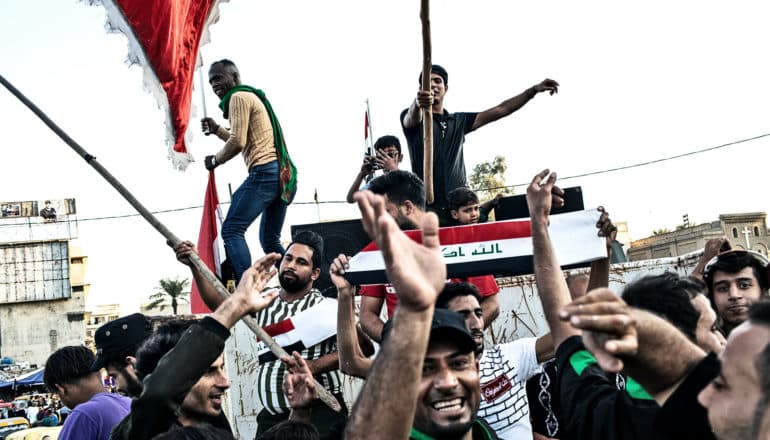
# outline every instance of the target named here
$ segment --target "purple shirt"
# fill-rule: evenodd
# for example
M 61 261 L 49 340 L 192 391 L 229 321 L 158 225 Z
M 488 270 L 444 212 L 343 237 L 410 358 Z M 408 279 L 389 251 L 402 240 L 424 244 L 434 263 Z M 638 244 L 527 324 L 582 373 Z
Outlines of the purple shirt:
M 106 393 L 97 393 L 88 401 L 77 405 L 67 418 L 59 435 L 59 440 L 108 440 L 111 431 L 130 411 L 131 399 L 116 394 Z

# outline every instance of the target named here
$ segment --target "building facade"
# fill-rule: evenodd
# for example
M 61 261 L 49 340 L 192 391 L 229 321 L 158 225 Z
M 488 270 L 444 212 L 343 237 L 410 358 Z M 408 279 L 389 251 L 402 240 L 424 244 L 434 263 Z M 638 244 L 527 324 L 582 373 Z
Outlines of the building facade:
M 0 203 L 0 356 L 12 358 L 16 362 L 42 365 L 51 353 L 62 346 L 83 344 L 85 333 L 85 306 L 89 287 L 85 279 L 87 258 L 77 244 L 77 226 L 74 199 Z
M 680 256 L 704 248 L 706 243 L 710 239 L 725 236 L 730 242 L 732 249 L 753 250 L 767 256 L 770 243 L 766 221 L 766 213 L 762 212 L 722 214 L 717 221 L 683 228 L 666 233 L 632 241 L 627 253 L 630 260 L 635 261 Z

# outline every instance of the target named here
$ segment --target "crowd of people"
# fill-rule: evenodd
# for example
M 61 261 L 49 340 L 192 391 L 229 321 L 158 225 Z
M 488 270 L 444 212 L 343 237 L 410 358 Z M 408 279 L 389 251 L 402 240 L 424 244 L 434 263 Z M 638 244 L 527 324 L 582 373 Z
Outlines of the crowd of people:
M 559 84 L 548 79 L 481 113 L 448 113 L 443 106 L 449 78 L 445 69 L 433 65 L 430 91 L 422 91 L 400 116 L 412 163 L 412 171 L 398 169 L 403 157 L 397 136 L 386 136 L 377 141 L 375 157 L 366 158 L 348 193 L 348 200 L 358 204 L 364 228 L 382 254 L 389 284 L 354 286 L 346 278 L 352 256 L 341 254 L 330 263 L 330 277 L 337 290 L 337 300 L 324 297 L 315 287 L 325 254 L 323 238 L 310 231 L 299 231 L 285 249 L 280 245 L 280 229 L 297 181 L 277 119 L 262 91 L 241 85 L 236 65 L 226 59 L 212 64 L 209 76 L 231 130 L 205 118 L 202 129 L 225 140 L 224 148 L 204 161 L 211 170 L 242 152 L 250 176 L 235 193 L 222 233 L 239 281 L 233 294 L 224 300 L 190 260 L 195 247 L 188 241 L 175 246 L 176 259 L 190 268 L 202 298 L 213 313 L 197 321 L 172 321 L 154 329 L 146 317 L 136 313 L 105 324 L 95 333 L 96 355 L 84 347 L 63 347 L 51 355 L 45 367 L 45 383 L 71 411 L 59 439 L 233 439 L 233 428 L 222 409 L 230 382 L 222 354 L 232 326 L 249 314 L 290 356 L 277 356 L 269 340 L 257 344 L 255 398 L 263 409 L 256 415 L 257 439 L 711 439 L 770 439 L 770 302 L 768 298 L 768 259 L 750 251 L 730 250 L 724 238 L 708 242 L 702 260 L 688 278 L 675 273 L 647 274 L 616 293 L 608 289 L 611 246 L 617 231 L 604 207 L 598 208 L 596 232 L 607 244 L 607 257 L 592 262 L 588 275 L 564 277 L 549 232 L 551 209 L 565 203 L 555 174 L 546 169 L 534 176 L 527 190 L 535 278 L 549 333 L 488 346 L 483 331 L 499 316 L 499 289 L 492 274 L 450 278 L 441 250 L 439 226 L 471 226 L 488 220 L 496 199 L 482 205 L 467 185 L 463 155 L 464 135 L 516 111 L 541 92 L 557 93 Z M 434 112 L 434 204 L 427 205 L 422 175 L 421 107 Z M 265 255 L 252 263 L 243 235 L 247 227 L 261 215 L 260 238 Z M 340 372 L 366 379 L 351 409 L 345 403 Z M 117 393 L 105 392 L 101 370 L 115 379 Z M 324 392 L 342 408 L 338 412 L 318 398 Z M 409 239 L 404 230 L 421 230 L 421 240 Z M 355 317 L 355 295 L 361 295 L 360 318 Z M 278 288 L 266 286 L 277 275 Z
M 70 410 L 61 401 L 56 394 L 47 393 L 30 396 L 25 399 L 14 399 L 9 408 L 3 410 L 0 414 L 0 418 L 4 419 L 17 417 L 26 418 L 30 426 L 57 426 L 63 423 L 66 419 Z

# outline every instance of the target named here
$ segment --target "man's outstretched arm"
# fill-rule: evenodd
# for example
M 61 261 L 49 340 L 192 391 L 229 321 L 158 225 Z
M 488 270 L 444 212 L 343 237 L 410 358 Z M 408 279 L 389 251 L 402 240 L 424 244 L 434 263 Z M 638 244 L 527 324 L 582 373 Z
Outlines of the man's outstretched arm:
M 555 185 L 556 181 L 556 174 L 546 169 L 534 177 L 527 190 L 527 201 L 531 218 L 531 225 L 535 279 L 546 319 L 550 328 L 554 346 L 558 348 L 561 343 L 571 336 L 580 334 L 580 332 L 559 319 L 559 311 L 571 301 L 569 290 L 558 262 L 551 241 L 548 230 L 551 207 L 563 205 L 563 191 Z
M 428 344 L 432 317 L 436 299 L 446 280 L 446 268 L 440 252 L 437 217 L 432 212 L 425 216 L 422 226 L 422 245 L 412 241 L 399 229 L 394 220 L 385 210 L 384 199 L 367 191 L 356 193 L 365 229 L 382 251 L 388 277 L 399 294 L 399 304 L 394 316 L 392 329 L 370 371 L 366 384 L 353 408 L 346 430 L 345 439 L 408 439 L 414 415 L 424 359 Z
M 680 331 L 663 319 L 651 313 L 638 309 L 630 308 L 612 291 L 602 288 L 593 291 L 564 308 L 561 313 L 562 319 L 567 320 L 575 327 L 583 330 L 583 341 L 588 349 L 593 353 L 602 368 L 608 371 L 623 371 L 638 382 L 662 405 L 691 370 L 706 357 L 706 353 L 686 338 Z
M 533 86 L 518 95 L 504 101 L 498 105 L 482 112 L 478 113 L 473 124 L 473 130 L 477 129 L 491 122 L 493 122 L 507 116 L 521 108 L 540 92 L 549 91 L 551 95 L 557 93 L 559 85 L 556 81 L 549 79 L 545 79 L 540 83 Z

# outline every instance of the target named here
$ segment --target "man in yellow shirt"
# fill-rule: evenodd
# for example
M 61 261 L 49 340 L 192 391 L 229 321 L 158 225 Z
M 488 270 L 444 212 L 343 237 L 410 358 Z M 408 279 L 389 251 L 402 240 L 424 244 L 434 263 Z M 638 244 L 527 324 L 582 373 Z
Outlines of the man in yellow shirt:
M 283 255 L 284 250 L 280 243 L 280 235 L 288 205 L 296 192 L 296 169 L 290 159 L 286 149 L 281 128 L 264 93 L 260 90 L 241 84 L 239 71 L 232 61 L 225 59 L 212 63 L 209 73 L 209 82 L 216 95 L 221 98 L 220 106 L 230 123 L 230 131 L 219 125 L 211 118 L 202 118 L 202 128 L 205 135 L 214 134 L 226 143 L 220 151 L 205 158 L 205 168 L 212 170 L 241 153 L 249 171 L 248 177 L 232 196 L 231 204 L 222 227 L 222 236 L 227 254 L 232 263 L 237 281 L 253 261 L 244 237 L 246 229 L 262 214 L 259 232 L 260 243 L 265 254 L 276 252 Z

